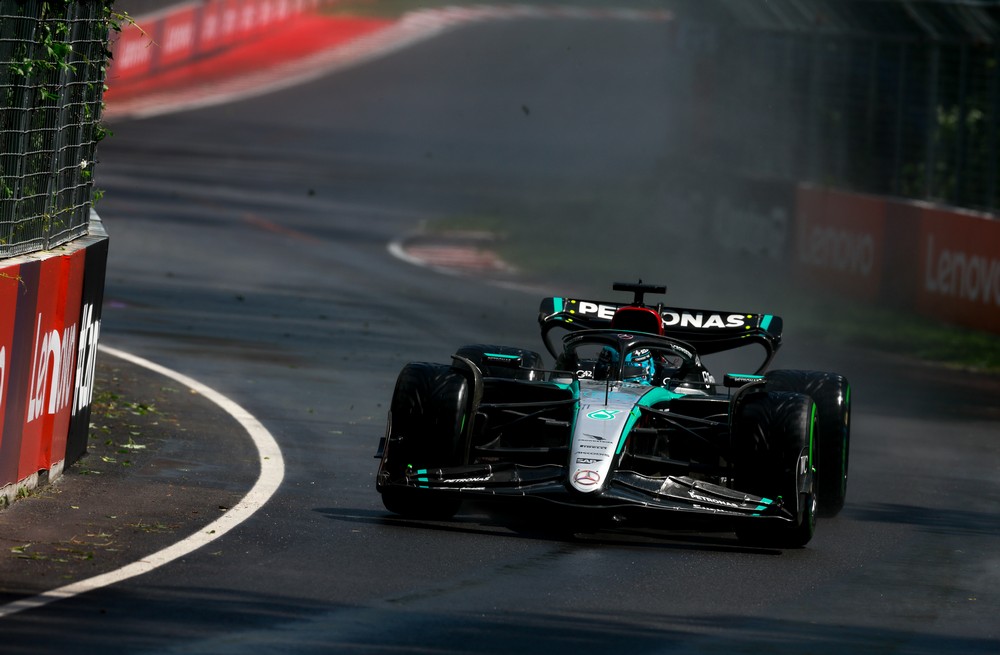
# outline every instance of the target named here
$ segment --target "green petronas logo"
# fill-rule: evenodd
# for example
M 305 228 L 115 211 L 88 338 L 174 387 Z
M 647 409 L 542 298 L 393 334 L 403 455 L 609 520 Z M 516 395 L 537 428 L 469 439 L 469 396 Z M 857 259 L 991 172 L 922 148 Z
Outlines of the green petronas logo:
M 599 410 L 588 413 L 586 416 L 590 419 L 604 421 L 613 420 L 617 414 L 621 412 L 621 410 Z

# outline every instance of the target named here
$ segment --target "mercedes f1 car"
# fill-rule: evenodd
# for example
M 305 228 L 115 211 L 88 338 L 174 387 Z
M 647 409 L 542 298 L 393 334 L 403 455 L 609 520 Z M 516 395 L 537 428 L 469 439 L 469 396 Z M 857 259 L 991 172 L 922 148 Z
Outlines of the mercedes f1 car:
M 838 373 L 767 369 L 781 343 L 782 320 L 775 315 L 683 309 L 645 303 L 646 294 L 665 294 L 665 286 L 615 283 L 614 290 L 633 293 L 630 304 L 555 297 L 542 299 L 539 318 L 543 342 L 556 361 L 547 369 L 537 351 L 505 346 L 469 345 L 458 349 L 449 364 L 408 363 L 399 374 L 391 402 L 386 433 L 379 446 L 376 486 L 388 511 L 410 518 L 448 519 L 469 499 L 534 503 L 580 521 L 582 528 L 631 522 L 663 528 L 680 527 L 702 518 L 716 528 L 735 532 L 743 543 L 800 548 L 813 537 L 817 514 L 835 515 L 844 504 L 847 483 L 851 401 L 848 381 Z M 702 356 L 752 344 L 764 347 L 764 361 L 752 374 L 725 374 L 721 386 L 703 364 Z

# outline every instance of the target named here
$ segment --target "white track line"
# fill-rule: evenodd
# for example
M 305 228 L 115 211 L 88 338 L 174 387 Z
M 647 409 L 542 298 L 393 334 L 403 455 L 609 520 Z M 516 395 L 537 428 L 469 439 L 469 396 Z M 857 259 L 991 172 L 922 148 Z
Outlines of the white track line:
M 235 419 L 247 432 L 257 448 L 260 461 L 260 474 L 254 485 L 244 497 L 221 517 L 183 540 L 124 567 L 27 598 L 0 606 L 0 618 L 43 606 L 56 601 L 69 598 L 144 574 L 186 555 L 217 539 L 246 520 L 265 504 L 277 490 L 284 476 L 283 456 L 275 439 L 257 419 L 235 402 L 211 388 L 187 376 L 131 354 L 102 345 L 100 351 L 143 367 L 179 382 L 217 405 Z
M 437 273 L 457 277 L 466 277 L 478 279 L 488 285 L 533 295 L 555 295 L 557 291 L 536 285 L 507 280 L 493 280 L 477 276 L 477 271 L 444 267 L 412 255 L 405 249 L 405 243 L 410 236 L 403 236 L 394 239 L 387 244 L 387 251 L 393 257 L 411 265 L 433 271 Z

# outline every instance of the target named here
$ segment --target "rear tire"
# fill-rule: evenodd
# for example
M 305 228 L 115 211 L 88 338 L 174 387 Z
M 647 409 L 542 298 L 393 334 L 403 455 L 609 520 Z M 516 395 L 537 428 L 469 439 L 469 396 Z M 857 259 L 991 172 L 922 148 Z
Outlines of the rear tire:
M 849 458 L 851 399 L 850 386 L 846 378 L 836 373 L 792 370 L 779 370 L 766 373 L 766 390 L 797 392 L 810 396 L 816 405 L 818 421 L 815 448 L 815 462 L 819 511 L 821 516 L 836 516 L 844 506 L 847 492 Z
M 463 437 L 469 399 L 468 384 L 465 378 L 447 365 L 427 363 L 410 363 L 405 366 L 398 376 L 390 407 L 385 444 L 376 483 L 386 509 L 407 518 L 446 519 L 454 515 L 461 505 L 461 498 L 446 491 L 422 488 L 406 484 L 406 473 L 411 470 L 448 467 L 460 465 L 464 456 Z
M 785 508 L 794 516 L 794 521 L 785 523 L 767 519 L 748 519 L 746 523 L 737 527 L 737 536 L 744 542 L 783 548 L 798 548 L 806 545 L 814 535 L 817 504 L 812 463 L 814 427 L 816 419 L 815 405 L 807 395 L 782 392 L 750 393 L 738 407 L 733 426 L 735 457 L 735 489 L 773 500 L 781 499 Z

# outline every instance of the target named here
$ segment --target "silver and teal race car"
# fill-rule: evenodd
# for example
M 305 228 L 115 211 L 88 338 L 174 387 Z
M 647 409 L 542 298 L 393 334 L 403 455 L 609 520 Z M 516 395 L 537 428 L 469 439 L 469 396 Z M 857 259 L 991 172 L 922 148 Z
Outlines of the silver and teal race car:
M 782 320 L 774 315 L 685 309 L 646 304 L 645 295 L 665 293 L 665 286 L 617 283 L 613 289 L 633 293 L 632 302 L 623 303 L 552 297 L 542 300 L 539 318 L 543 342 L 556 361 L 547 368 L 538 352 L 509 346 L 471 345 L 459 348 L 448 364 L 409 362 L 399 374 L 390 406 L 386 434 L 380 444 L 376 486 L 388 511 L 410 518 L 447 520 L 469 499 L 522 504 L 524 512 L 546 511 L 583 529 L 628 524 L 668 528 L 704 525 L 711 530 L 732 530 L 742 542 L 779 547 L 801 547 L 812 539 L 817 515 L 835 515 L 844 505 L 847 483 L 851 401 L 848 380 L 835 373 L 793 370 L 766 371 L 781 342 Z M 702 356 L 753 344 L 764 347 L 765 361 L 751 374 L 725 374 L 721 386 L 703 363 Z

